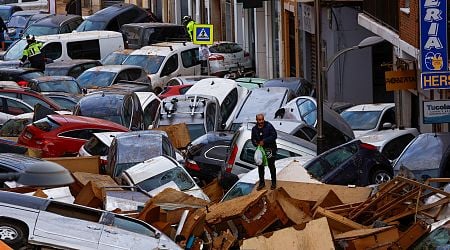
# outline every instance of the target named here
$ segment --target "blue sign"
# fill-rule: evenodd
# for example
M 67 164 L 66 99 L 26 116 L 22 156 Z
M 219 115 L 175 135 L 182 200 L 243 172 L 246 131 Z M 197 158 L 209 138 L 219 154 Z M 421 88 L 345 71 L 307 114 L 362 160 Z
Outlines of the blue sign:
M 194 35 L 193 40 L 194 44 L 209 44 L 209 45 L 213 44 L 213 25 L 209 24 L 195 24 L 194 27 Z
M 421 38 L 420 42 L 421 60 L 421 68 L 422 72 L 431 72 L 448 71 L 447 39 L 447 0 L 420 0 L 420 30 Z M 423 87 L 424 83 L 422 83 Z
M 450 71 L 441 71 L 437 72 L 425 72 L 421 74 L 421 79 L 422 89 L 449 89 L 450 87 Z
M 450 121 L 450 100 L 437 100 L 435 101 L 424 101 L 423 104 L 423 123 L 426 124 L 445 123 L 449 123 Z

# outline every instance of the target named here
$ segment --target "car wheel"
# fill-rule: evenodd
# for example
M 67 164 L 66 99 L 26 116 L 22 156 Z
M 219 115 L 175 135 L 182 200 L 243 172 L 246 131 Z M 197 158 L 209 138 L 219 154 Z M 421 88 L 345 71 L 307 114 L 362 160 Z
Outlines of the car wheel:
M 373 184 L 379 184 L 387 182 L 391 180 L 392 179 L 392 175 L 387 170 L 383 169 L 375 169 L 377 170 L 373 171 L 370 177 L 370 183 Z
M 17 223 L 6 221 L 0 221 L 0 240 L 1 240 L 14 249 L 17 249 L 26 245 L 27 243 L 27 232 L 24 228 L 23 226 L 17 224 Z

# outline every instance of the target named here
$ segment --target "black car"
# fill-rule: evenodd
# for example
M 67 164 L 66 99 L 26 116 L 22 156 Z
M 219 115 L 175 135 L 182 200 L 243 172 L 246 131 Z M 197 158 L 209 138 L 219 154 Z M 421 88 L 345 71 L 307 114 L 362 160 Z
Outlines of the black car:
M 60 92 L 72 94 L 82 94 L 82 90 L 77 82 L 73 77 L 67 76 L 43 76 L 30 80 L 28 87 L 33 90 L 37 92 Z
M 369 144 L 363 143 L 359 140 L 355 140 L 329 150 L 319 155 L 305 165 L 305 168 L 312 177 L 324 183 L 339 185 L 349 185 L 366 186 L 372 184 L 379 184 L 391 180 L 393 176 L 393 169 L 388 159 L 378 151 L 376 147 Z
M 76 78 L 82 73 L 88 69 L 94 67 L 103 65 L 100 61 L 96 60 L 86 59 L 76 59 L 60 62 L 56 62 L 47 64 L 45 69 L 44 74 L 48 76 L 70 76 Z
M 263 85 L 263 87 L 283 87 L 291 89 L 295 94 L 297 96 L 314 96 L 315 94 L 315 90 L 314 85 L 307 80 L 303 78 L 297 78 L 291 77 L 289 78 L 283 78 L 273 79 L 266 81 Z
M 78 32 L 87 31 L 97 30 L 101 30 L 120 31 L 121 26 L 125 24 L 137 22 L 147 22 L 151 21 L 149 14 L 143 9 L 133 4 L 119 3 L 108 7 L 101 10 L 86 18 L 77 29 Z
M 132 130 L 143 130 L 144 126 L 143 111 L 138 97 L 135 93 L 115 92 L 101 91 L 87 95 L 80 99 L 80 100 L 74 109 L 74 115 L 98 118 L 108 120 L 119 124 Z
M 24 36 L 29 35 L 40 36 L 56 34 L 70 33 L 76 29 L 83 21 L 82 17 L 77 15 L 69 15 L 55 14 L 57 15 L 52 15 L 38 20 L 32 24 L 27 27 L 23 33 Z
M 43 73 L 38 69 L 31 68 L 15 67 L 3 67 L 5 68 L 0 67 L 0 81 L 13 81 L 17 82 L 20 86 L 24 87 L 28 86 L 29 82 L 33 79 L 43 76 Z
M 169 23 L 158 23 L 153 22 L 149 23 L 132 23 L 123 25 L 121 29 L 123 34 L 125 35 L 128 48 L 133 49 L 138 49 L 142 47 L 163 41 L 189 41 L 190 39 L 189 35 L 185 26 L 177 24 Z
M 63 109 L 73 111 L 76 105 L 80 99 L 81 99 L 82 95 L 66 93 L 62 92 L 42 92 L 42 94 L 56 103 Z
M 204 182 L 208 183 L 218 176 L 224 168 L 228 150 L 234 133 L 230 132 L 209 132 L 204 135 L 199 137 L 193 141 L 187 146 L 185 164 L 185 168 L 193 177 L 197 177 Z

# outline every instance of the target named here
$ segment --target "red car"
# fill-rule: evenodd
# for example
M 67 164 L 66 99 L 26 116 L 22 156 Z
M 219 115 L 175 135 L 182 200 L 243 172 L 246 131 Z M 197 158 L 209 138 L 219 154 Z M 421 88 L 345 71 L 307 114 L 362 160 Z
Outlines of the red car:
M 42 150 L 42 157 L 49 157 L 76 156 L 80 148 L 86 141 L 90 139 L 93 133 L 106 132 L 125 132 L 129 129 L 118 124 L 108 121 L 96 118 L 68 115 L 49 115 L 46 117 L 30 124 L 23 130 L 18 139 L 18 143 L 25 146 Z
M 179 95 L 183 95 L 194 85 L 192 84 L 185 84 L 185 85 L 167 86 L 159 96 L 160 99 L 163 99 L 170 96 Z
M 55 102 L 49 98 L 43 95 L 42 94 L 29 89 L 21 88 L 17 87 L 19 88 L 0 88 L 0 95 L 7 96 L 23 100 L 26 103 L 33 107 L 38 103 L 48 108 L 50 108 L 54 110 L 62 110 L 61 106 L 60 106 Z

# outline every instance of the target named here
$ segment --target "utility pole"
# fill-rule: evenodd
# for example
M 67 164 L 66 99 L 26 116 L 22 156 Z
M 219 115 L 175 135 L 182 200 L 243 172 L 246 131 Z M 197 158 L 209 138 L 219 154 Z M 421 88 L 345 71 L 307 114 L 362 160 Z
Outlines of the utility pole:
M 323 102 L 324 96 L 322 82 L 322 74 L 323 70 L 322 67 L 321 36 L 321 9 L 320 0 L 315 0 L 314 5 L 315 3 L 315 27 L 316 49 L 316 78 L 317 100 L 317 128 L 318 132 L 317 137 L 317 155 L 318 155 L 325 151 L 325 140 L 323 132 Z

